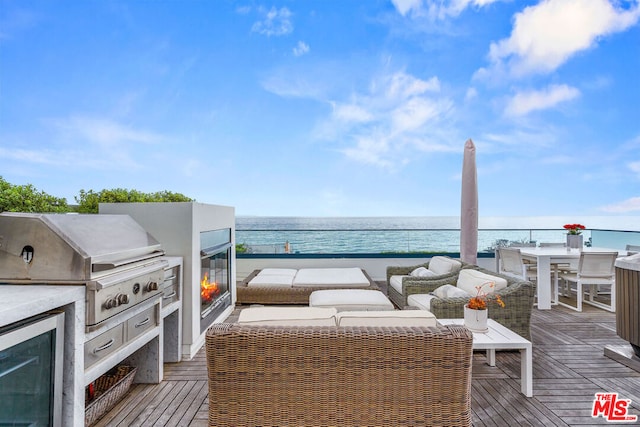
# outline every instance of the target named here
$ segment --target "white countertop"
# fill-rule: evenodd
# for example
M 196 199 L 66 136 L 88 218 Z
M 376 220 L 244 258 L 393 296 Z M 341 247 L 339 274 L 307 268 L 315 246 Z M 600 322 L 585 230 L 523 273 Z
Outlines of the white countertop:
M 615 267 L 636 271 L 640 271 L 640 254 L 636 254 L 630 256 L 618 258 L 615 263 Z
M 61 307 L 76 301 L 80 301 L 85 299 L 85 287 L 81 285 L 0 285 L 0 317 L 0 326 L 7 325 L 53 309 Z

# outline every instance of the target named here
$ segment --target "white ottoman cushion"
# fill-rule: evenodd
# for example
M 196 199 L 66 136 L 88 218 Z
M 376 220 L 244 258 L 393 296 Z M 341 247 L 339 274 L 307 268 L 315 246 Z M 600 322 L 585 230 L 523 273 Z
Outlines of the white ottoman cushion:
M 395 310 L 393 311 L 349 311 L 339 312 L 336 316 L 338 326 L 363 326 L 386 327 L 398 327 L 409 326 L 428 327 L 437 325 L 437 319 L 433 314 L 427 311 L 417 310 Z
M 437 298 L 435 295 L 429 294 L 413 294 L 408 296 L 407 301 L 408 306 L 416 307 L 422 310 L 430 311 L 430 304 L 432 299 Z
M 263 326 L 269 325 L 272 326 L 336 326 L 335 316 L 338 311 L 334 308 L 300 307 L 250 307 L 241 310 L 238 320 L 239 324 Z
M 489 293 L 503 289 L 507 287 L 507 280 L 503 278 L 491 275 L 472 269 L 464 269 L 460 271 L 456 285 L 457 287 L 462 289 L 467 292 L 471 296 L 476 296 L 478 292 L 477 286 L 482 286 L 482 292 Z M 494 283 L 494 287 L 490 289 L 489 285 L 490 281 Z
M 360 268 L 306 268 L 298 270 L 293 281 L 293 287 L 334 287 L 338 288 L 351 287 L 369 287 L 371 284 Z
M 329 290 L 321 290 L 313 291 L 309 297 L 309 306 L 314 307 L 332 307 L 336 308 L 338 312 L 347 311 L 375 311 L 394 310 L 394 306 L 382 292 L 377 290 L 351 289 L 334 289 Z

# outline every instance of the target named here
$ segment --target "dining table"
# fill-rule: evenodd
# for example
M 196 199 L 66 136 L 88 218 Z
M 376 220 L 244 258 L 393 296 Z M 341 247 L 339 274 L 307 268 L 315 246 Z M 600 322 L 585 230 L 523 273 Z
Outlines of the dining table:
M 579 249 L 563 247 L 519 247 L 523 259 L 528 260 L 535 261 L 537 265 L 537 308 L 541 310 L 546 310 L 551 309 L 552 302 L 551 265 L 554 264 L 568 263 L 577 266 L 578 261 L 582 252 L 618 252 L 619 255 L 625 255 L 627 251 L 621 251 L 616 249 L 597 247 L 584 247 Z

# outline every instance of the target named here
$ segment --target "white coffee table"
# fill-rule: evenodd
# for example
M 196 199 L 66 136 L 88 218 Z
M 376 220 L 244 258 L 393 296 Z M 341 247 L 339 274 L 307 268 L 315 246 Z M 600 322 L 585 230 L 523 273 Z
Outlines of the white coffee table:
M 532 362 L 532 343 L 494 320 L 488 318 L 488 332 L 484 333 L 473 332 L 473 349 L 486 350 L 487 358 L 487 363 L 491 366 L 495 366 L 496 362 L 495 353 L 496 349 L 515 349 L 520 350 L 521 356 L 521 392 L 528 397 L 533 397 L 532 385 L 533 381 Z M 438 319 L 438 322 L 444 325 L 453 324 L 463 324 L 463 319 Z

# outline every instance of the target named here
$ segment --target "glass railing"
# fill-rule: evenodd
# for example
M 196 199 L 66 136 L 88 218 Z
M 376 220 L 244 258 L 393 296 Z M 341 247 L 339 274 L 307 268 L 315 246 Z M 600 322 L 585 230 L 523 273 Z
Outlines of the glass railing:
M 459 253 L 460 243 L 460 229 L 360 229 L 326 230 L 297 230 L 236 230 L 236 247 L 238 255 L 283 254 L 400 254 L 448 253 L 453 254 Z M 558 242 L 566 242 L 566 229 L 480 229 L 478 233 L 478 253 L 493 253 L 497 246 L 508 246 L 521 243 Z M 627 244 L 640 245 L 640 231 L 617 231 L 592 229 L 583 231 L 585 244 L 589 246 L 609 248 L 623 250 Z

